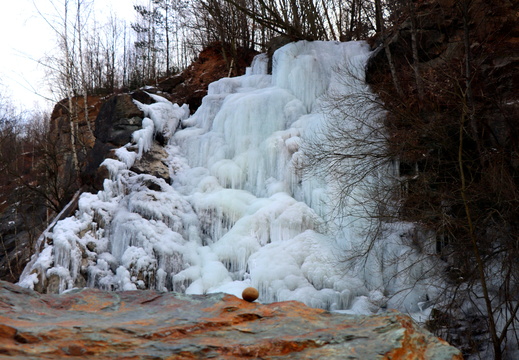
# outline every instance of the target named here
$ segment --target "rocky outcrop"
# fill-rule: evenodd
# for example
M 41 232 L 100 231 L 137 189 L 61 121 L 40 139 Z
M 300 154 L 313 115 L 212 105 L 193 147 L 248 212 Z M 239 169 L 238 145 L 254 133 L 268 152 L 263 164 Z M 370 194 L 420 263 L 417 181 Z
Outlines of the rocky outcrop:
M 142 124 L 143 112 L 133 103 L 133 97 L 129 94 L 121 94 L 109 98 L 102 106 L 96 119 L 96 124 L 95 137 L 97 141 L 117 147 L 122 146 L 131 141 L 131 136 L 133 132 L 141 128 Z
M 245 68 L 250 65 L 257 52 L 250 49 L 238 49 L 237 59 L 236 63 L 230 59 L 230 49 L 227 49 L 219 43 L 212 43 L 200 52 L 197 59 L 186 69 L 181 73 L 161 80 L 158 84 L 159 89 L 171 95 L 175 102 L 179 104 L 188 104 L 192 113 L 201 105 L 202 99 L 207 93 L 207 89 L 209 84 L 223 77 L 241 75 L 245 73 Z M 229 66 L 232 61 L 232 66 L 229 71 Z
M 50 121 L 50 128 L 51 140 L 55 145 L 56 149 L 60 149 L 58 158 L 56 159 L 59 165 L 59 171 L 60 175 L 58 181 L 61 184 L 66 184 L 66 189 L 62 189 L 67 195 L 63 196 L 64 201 L 63 206 L 82 185 L 81 179 L 77 176 L 70 174 L 78 174 L 83 172 L 90 162 L 89 153 L 96 141 L 95 133 L 96 135 L 97 117 L 106 98 L 98 96 L 88 96 L 86 107 L 88 111 L 85 111 L 85 98 L 78 96 L 73 98 L 70 103 L 67 98 L 60 101 L 54 106 Z M 72 147 L 72 138 L 74 138 L 75 155 L 77 156 L 78 164 L 79 169 L 75 169 L 74 164 Z M 71 135 L 72 128 L 74 128 L 74 134 Z
M 107 157 L 113 156 L 112 151 L 131 142 L 133 132 L 141 128 L 144 114 L 137 106 L 133 100 L 136 100 L 144 104 L 150 104 L 155 102 L 146 91 L 139 90 L 128 94 L 121 94 L 113 96 L 106 101 L 101 108 L 95 122 L 95 143 L 89 154 L 89 160 L 83 175 L 83 183 L 86 183 L 96 190 L 102 189 L 103 181 L 108 175 L 108 172 L 103 168 L 98 167 Z M 154 146 L 151 152 L 143 157 L 131 170 L 140 173 L 148 172 L 154 175 L 165 179 L 169 179 L 169 172 L 161 160 L 166 157 L 165 153 L 159 146 Z M 150 89 L 150 92 L 156 92 L 156 89 Z
M 87 359 L 203 359 L 207 358 L 230 359 L 370 359 L 462 359 L 459 351 L 419 327 L 408 317 L 395 312 L 374 316 L 357 316 L 333 313 L 311 308 L 295 301 L 267 304 L 251 303 L 230 295 L 220 293 L 194 296 L 150 291 L 106 292 L 90 289 L 77 290 L 61 295 L 44 295 L 0 281 L 0 352 L 2 358 L 25 359 L 60 359 L 72 357 Z
M 70 105 L 67 98 L 56 103 L 53 110 L 50 123 L 51 131 L 55 136 L 55 140 L 60 142 L 60 146 L 64 149 L 70 149 L 70 134 L 71 128 L 70 123 L 71 119 L 75 122 L 76 136 L 82 146 L 88 147 L 92 147 L 95 140 L 94 136 L 95 120 L 102 104 L 105 99 L 103 97 L 90 95 L 87 102 L 88 118 L 85 115 L 85 107 L 84 98 L 80 96 L 74 97 L 72 100 L 73 109 L 69 109 Z M 79 144 L 77 144 L 79 149 Z
M 122 146 L 131 140 L 131 133 L 141 127 L 143 114 L 132 101 L 131 97 L 126 94 L 112 96 L 107 101 L 103 103 L 95 122 L 95 142 L 88 155 L 88 160 L 85 169 L 82 173 L 82 182 L 88 184 L 94 189 L 100 189 L 104 178 L 108 176 L 106 169 L 99 169 L 99 166 L 105 159 L 112 149 Z

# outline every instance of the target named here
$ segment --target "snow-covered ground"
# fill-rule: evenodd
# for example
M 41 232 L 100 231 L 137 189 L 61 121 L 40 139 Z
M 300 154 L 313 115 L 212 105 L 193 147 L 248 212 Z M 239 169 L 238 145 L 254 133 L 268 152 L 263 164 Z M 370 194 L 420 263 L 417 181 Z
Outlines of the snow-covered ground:
M 240 296 L 244 287 L 253 286 L 259 289 L 261 302 L 299 300 L 313 307 L 367 314 L 389 307 L 418 313 L 435 294 L 434 288 L 427 285 L 427 267 L 401 239 L 411 229 L 409 224 L 390 224 L 380 233 L 383 238 L 366 261 L 353 266 L 344 261 L 349 250 L 364 246 L 368 224 L 364 207 L 369 194 L 368 187 L 385 173 L 383 168 L 358 184 L 348 208 L 341 211 L 347 221 L 334 221 L 328 217 L 337 204 L 334 193 L 336 185 L 326 176 L 302 176 L 299 165 L 304 162 L 304 144 L 323 135 L 319 131 L 334 114 L 323 110 L 329 91 L 346 95 L 370 91 L 364 82 L 364 65 L 371 52 L 365 42 L 303 42 L 288 44 L 276 52 L 273 61 L 273 75 L 266 75 L 266 55 L 258 56 L 245 76 L 223 79 L 211 84 L 200 108 L 190 117 L 188 109 L 156 96 L 157 102 L 151 105 L 137 104 L 147 116 L 141 129 L 134 133 L 133 142 L 116 151 L 119 160 L 108 159 L 103 163 L 110 170 L 111 179 L 105 181 L 103 190 L 96 194 L 82 193 L 76 215 L 57 223 L 40 253 L 34 256 L 22 275 L 19 284 L 30 288 L 56 274 L 60 280 L 60 292 L 80 285 L 78 278 L 87 274 L 86 286 L 112 290 L 131 290 L 147 288 L 196 294 L 226 292 Z M 136 174 L 127 169 L 151 147 L 154 132 L 162 132 L 169 139 L 167 160 L 173 180 L 171 184 L 150 175 Z M 341 122 L 352 125 L 352 132 L 364 104 L 359 104 Z M 376 122 L 376 117 L 366 120 Z

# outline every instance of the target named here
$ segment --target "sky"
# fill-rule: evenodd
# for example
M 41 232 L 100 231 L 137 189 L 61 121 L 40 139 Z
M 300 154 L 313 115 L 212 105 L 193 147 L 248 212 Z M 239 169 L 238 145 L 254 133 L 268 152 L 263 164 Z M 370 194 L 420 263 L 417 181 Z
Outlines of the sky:
M 51 53 L 56 46 L 56 40 L 53 31 L 38 12 L 36 6 L 44 13 L 52 14 L 52 2 L 62 4 L 64 0 L 18 0 L 14 1 L 0 0 L 0 82 L 3 86 L 1 93 L 7 94 L 11 99 L 13 103 L 23 109 L 29 110 L 39 108 L 44 110 L 51 109 L 54 103 L 37 94 L 48 95 L 47 86 L 44 81 L 45 74 L 43 66 L 37 63 L 47 53 Z M 101 20 L 103 16 L 107 16 L 112 10 L 119 18 L 133 21 L 135 12 L 132 5 L 138 0 L 86 0 L 93 3 L 97 18 Z

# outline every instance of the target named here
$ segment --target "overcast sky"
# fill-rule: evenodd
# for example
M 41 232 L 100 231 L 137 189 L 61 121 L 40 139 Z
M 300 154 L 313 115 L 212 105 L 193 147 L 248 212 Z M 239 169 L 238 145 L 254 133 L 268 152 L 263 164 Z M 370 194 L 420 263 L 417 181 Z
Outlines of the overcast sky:
M 0 82 L 6 88 L 14 103 L 26 109 L 30 109 L 39 106 L 45 109 L 51 108 L 52 104 L 38 96 L 35 92 L 45 93 L 46 87 L 44 81 L 44 74 L 42 66 L 37 63 L 47 53 L 52 52 L 56 45 L 56 41 L 53 33 L 49 26 L 38 13 L 34 4 L 38 6 L 42 12 L 52 13 L 50 2 L 62 3 L 63 0 L 18 0 L 12 1 L 0 0 Z M 133 4 L 140 2 L 136 0 L 89 0 L 95 7 L 96 17 L 100 22 L 102 17 L 108 15 L 111 10 L 121 19 L 134 20 Z

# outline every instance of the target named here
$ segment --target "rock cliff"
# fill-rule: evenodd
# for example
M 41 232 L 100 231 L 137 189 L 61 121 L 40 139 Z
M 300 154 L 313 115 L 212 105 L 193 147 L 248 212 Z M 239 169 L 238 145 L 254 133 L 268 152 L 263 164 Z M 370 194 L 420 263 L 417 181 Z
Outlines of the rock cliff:
M 294 301 L 268 304 L 250 303 L 231 295 L 221 293 L 193 296 L 152 291 L 107 292 L 91 289 L 76 290 L 60 295 L 44 295 L 0 281 L 0 353 L 3 358 L 22 359 L 93 358 L 98 359 L 239 359 L 243 358 L 256 359 L 424 359 L 439 360 L 462 359 L 459 351 L 419 327 L 407 316 L 391 311 L 377 316 L 357 316 L 333 313 L 311 308 Z
M 477 353 L 479 358 L 501 358 L 501 352 L 508 352 L 507 357 L 517 359 L 515 331 L 516 314 L 501 316 L 517 297 L 517 281 L 504 274 L 517 273 L 517 247 L 519 196 L 519 135 L 516 128 L 519 115 L 518 87 L 519 80 L 519 2 L 505 0 L 485 1 L 421 0 L 412 2 L 394 26 L 378 38 L 376 50 L 368 65 L 367 80 L 381 99 L 387 114 L 384 125 L 388 132 L 387 142 L 389 157 L 398 160 L 397 172 L 401 182 L 398 217 L 421 226 L 436 236 L 435 250 L 444 263 L 445 298 L 438 302 L 429 322 L 429 328 L 439 332 L 468 356 Z M 481 294 L 480 285 L 487 282 L 489 295 L 486 308 L 474 306 L 468 310 L 459 304 L 474 304 L 475 294 Z M 499 336 L 491 335 L 493 321 L 490 311 L 496 320 Z M 494 350 L 485 352 L 492 341 Z M 506 332 L 508 326 L 510 335 L 507 341 Z M 423 246 L 423 240 L 413 245 Z

